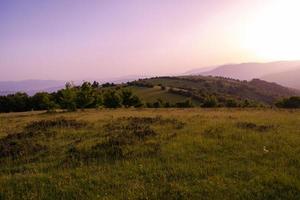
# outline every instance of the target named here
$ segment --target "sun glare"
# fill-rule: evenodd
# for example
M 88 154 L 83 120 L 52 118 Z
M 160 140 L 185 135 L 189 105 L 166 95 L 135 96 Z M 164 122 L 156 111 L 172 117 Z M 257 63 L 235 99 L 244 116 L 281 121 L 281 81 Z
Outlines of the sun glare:
M 246 32 L 244 35 L 243 42 L 246 48 L 257 56 L 263 59 L 278 60 L 280 59 L 285 60 L 293 59 L 294 60 L 300 59 L 300 28 L 299 24 L 300 18 L 300 14 L 299 10 L 300 6 L 300 1 L 296 0 L 282 0 L 278 1 L 274 1 L 265 9 L 258 13 L 254 13 L 255 19 L 249 24 L 247 24 Z

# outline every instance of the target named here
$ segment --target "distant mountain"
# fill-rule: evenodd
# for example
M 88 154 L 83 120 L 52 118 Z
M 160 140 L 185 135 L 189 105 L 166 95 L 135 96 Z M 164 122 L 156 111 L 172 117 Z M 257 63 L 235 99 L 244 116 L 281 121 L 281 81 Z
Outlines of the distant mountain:
M 208 71 L 201 72 L 200 74 L 203 75 L 208 76 L 208 75 L 215 76 L 227 77 L 242 80 L 251 80 L 255 78 L 260 78 L 266 75 L 274 73 L 278 73 L 293 69 L 299 66 L 300 66 L 300 61 L 277 61 L 279 62 L 261 63 L 250 63 L 232 64 L 222 65 L 212 70 Z M 200 73 L 197 73 L 192 72 L 191 75 L 196 75 Z
M 188 71 L 183 74 L 184 75 L 199 75 L 203 73 L 208 72 L 218 67 L 219 66 L 212 66 L 210 67 L 196 68 Z
M 298 68 L 293 70 L 289 70 L 284 72 L 277 73 L 273 73 L 268 75 L 263 76 L 262 79 L 271 82 L 275 82 L 287 87 L 298 89 L 300 90 L 300 67 Z
M 99 83 L 112 82 L 117 84 L 124 83 L 140 79 L 147 78 L 151 77 L 152 76 L 142 75 L 126 75 L 128 76 L 124 76 L 111 78 L 102 79 L 98 80 Z
M 0 95 L 4 95 L 13 93 L 18 92 L 26 92 L 29 94 L 33 94 L 40 91 L 52 92 L 65 86 L 65 81 L 47 80 L 25 80 L 23 81 L 0 81 Z
M 17 92 L 25 92 L 30 95 L 32 95 L 38 92 L 54 92 L 61 89 L 65 86 L 66 80 L 24 80 L 22 81 L 0 81 L 0 96 L 8 95 L 9 94 L 13 94 Z M 123 83 L 136 80 L 140 78 L 145 78 L 148 76 L 143 76 L 132 75 L 128 76 L 118 77 L 113 78 L 97 79 L 90 79 L 92 78 L 81 80 L 76 80 L 72 82 L 77 85 L 81 85 L 83 81 L 88 81 L 92 82 L 95 80 L 102 84 L 106 82 Z
M 14 94 L 16 92 L 14 91 L 0 91 L 0 96 L 5 96 L 10 94 Z

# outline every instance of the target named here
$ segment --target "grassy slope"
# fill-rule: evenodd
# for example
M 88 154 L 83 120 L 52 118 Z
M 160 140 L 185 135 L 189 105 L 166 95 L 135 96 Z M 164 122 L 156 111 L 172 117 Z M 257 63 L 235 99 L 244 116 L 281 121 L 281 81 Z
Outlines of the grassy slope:
M 160 99 L 164 101 L 165 102 L 169 102 L 173 104 L 187 100 L 188 98 L 181 95 L 171 93 L 166 90 L 161 90 L 161 88 L 159 86 L 151 88 L 144 87 L 130 86 L 126 88 L 130 89 L 134 94 L 135 94 L 139 96 L 143 101 L 152 103 L 157 101 L 157 99 Z M 194 100 L 192 100 L 193 105 L 198 106 L 201 104 L 198 101 Z
M 92 110 L 74 113 L 48 114 L 32 113 L 0 114 L 0 144 L 6 135 L 23 131 L 26 124 L 33 121 L 54 119 L 61 117 L 88 122 L 87 127 L 75 129 L 71 127 L 57 128 L 41 131 L 50 134 L 38 136 L 34 134 L 26 139 L 33 145 L 37 143 L 47 146 L 46 151 L 35 151 L 28 155 L 18 156 L 15 161 L 5 157 L 0 158 L 0 199 L 174 199 L 300 199 L 300 111 L 258 110 L 240 110 L 218 109 L 213 110 L 197 109 L 152 109 L 132 110 L 120 109 L 118 110 Z M 95 156 L 95 145 L 103 143 L 105 136 L 113 134 L 114 128 L 106 129 L 102 126 L 110 122 L 118 124 L 118 117 L 149 117 L 162 116 L 161 120 L 170 119 L 165 123 L 155 123 L 150 126 L 158 134 L 126 146 L 120 146 L 125 150 L 132 149 L 133 153 L 124 157 L 112 159 Z M 72 146 L 91 158 L 67 159 L 72 152 L 75 158 L 76 151 L 71 151 Z M 174 126 L 178 122 L 186 123 L 183 128 Z M 152 147 L 159 147 L 157 151 L 153 151 Z M 268 151 L 264 152 L 264 145 Z
M 271 104 L 276 100 L 282 97 L 286 97 L 300 94 L 299 91 L 292 90 L 288 88 L 283 87 L 274 83 L 270 83 L 256 79 L 248 82 L 229 79 L 220 78 L 216 77 L 194 76 L 184 76 L 182 77 L 161 77 L 149 79 L 144 79 L 143 82 L 150 83 L 154 85 L 160 84 L 166 86 L 177 88 L 182 88 L 188 90 L 197 95 L 204 93 L 221 97 L 231 98 L 238 99 L 249 99 L 264 103 Z

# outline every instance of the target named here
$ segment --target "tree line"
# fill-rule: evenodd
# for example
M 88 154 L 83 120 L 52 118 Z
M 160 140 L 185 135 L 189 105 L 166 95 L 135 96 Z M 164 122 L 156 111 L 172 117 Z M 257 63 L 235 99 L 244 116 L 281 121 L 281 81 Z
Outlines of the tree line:
M 179 102 L 175 104 L 171 104 L 167 102 L 164 102 L 158 99 L 157 102 L 151 103 L 144 103 L 138 96 L 133 94 L 133 92 L 125 87 L 118 86 L 112 83 L 106 83 L 101 85 L 97 82 L 89 83 L 91 82 L 84 82 L 81 86 L 76 86 L 71 83 L 66 83 L 65 88 L 52 93 L 42 92 L 36 93 L 35 95 L 31 96 L 25 93 L 21 92 L 4 96 L 0 96 L 0 112 L 21 112 L 35 110 L 47 110 L 49 111 L 57 109 L 64 109 L 70 111 L 76 111 L 77 109 L 94 108 L 105 107 L 103 108 L 138 107 L 192 107 L 192 103 L 188 100 L 183 102 Z
M 191 98 L 201 103 L 200 107 L 258 107 L 261 105 L 249 100 L 238 100 L 231 98 L 224 98 L 211 95 L 206 95 L 195 99 L 195 96 L 188 91 L 168 88 L 169 92 L 182 95 L 188 98 L 182 102 L 172 103 L 158 99 L 154 102 L 144 102 L 136 95 L 134 95 L 132 91 L 125 87 L 132 84 L 129 83 L 122 86 L 111 83 L 106 83 L 101 85 L 97 82 L 89 83 L 91 82 L 84 82 L 81 86 L 76 86 L 71 83 L 66 83 L 65 88 L 52 93 L 42 92 L 36 93 L 35 95 L 31 96 L 25 93 L 21 92 L 4 96 L 0 96 L 0 112 L 19 112 L 35 110 L 46 110 L 51 111 L 57 109 L 64 109 L 70 111 L 74 111 L 78 109 L 93 108 L 97 108 L 102 107 L 107 108 L 134 107 L 163 108 L 177 107 L 178 108 L 185 108 L 194 107 Z M 285 98 L 275 103 L 275 106 L 281 108 L 300 108 L 300 97 L 291 97 L 289 98 Z M 161 87 L 162 90 L 166 90 L 166 87 Z M 149 88 L 150 84 L 145 85 Z M 141 87 L 146 87 L 143 84 Z

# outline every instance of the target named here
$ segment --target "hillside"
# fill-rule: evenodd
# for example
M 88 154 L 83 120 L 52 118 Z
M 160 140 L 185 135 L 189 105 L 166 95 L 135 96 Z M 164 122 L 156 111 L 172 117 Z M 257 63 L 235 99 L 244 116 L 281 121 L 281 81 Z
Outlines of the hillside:
M 130 89 L 134 94 L 135 94 L 140 97 L 142 101 L 152 103 L 156 102 L 159 99 L 163 101 L 164 102 L 168 102 L 172 104 L 175 104 L 179 102 L 184 102 L 187 98 L 187 97 L 180 94 L 177 94 L 169 92 L 167 89 L 163 90 L 160 86 L 155 86 L 151 88 L 134 86 L 131 86 L 126 88 Z M 200 102 L 198 100 L 192 99 L 192 102 L 194 106 L 200 106 Z
M 190 74 L 193 75 L 200 75 L 198 74 L 204 75 L 219 76 L 237 79 L 242 80 L 251 80 L 255 78 L 260 78 L 266 75 L 273 73 L 277 73 L 287 71 L 295 68 L 299 66 L 300 66 L 300 61 L 277 61 L 279 62 L 261 63 L 250 63 L 232 64 L 222 65 L 214 68 L 214 69 L 207 71 L 201 72 L 200 70 L 200 73 L 193 73 L 193 71 Z M 196 72 L 198 70 L 194 70 Z
M 234 99 L 239 101 L 246 100 L 250 100 L 266 104 L 271 104 L 279 98 L 291 96 L 299 94 L 299 92 L 279 85 L 275 83 L 271 83 L 257 79 L 250 81 L 241 81 L 232 79 L 228 79 L 220 77 L 191 76 L 182 76 L 180 77 L 159 77 L 147 79 L 143 79 L 138 81 L 131 82 L 130 85 L 133 85 L 147 88 L 159 85 L 168 88 L 167 92 L 172 93 L 179 94 L 184 96 L 189 97 L 201 103 L 206 97 L 212 95 L 217 97 L 219 101 L 225 103 L 229 99 Z
M 300 199 L 300 173 L 299 169 L 300 157 L 300 131 L 299 127 L 300 113 L 296 110 L 292 112 L 280 110 L 263 109 L 259 110 L 251 109 L 240 110 L 222 109 L 115 109 L 111 110 L 90 110 L 71 113 L 45 113 L 35 112 L 11 114 L 0 114 L 0 199 L 10 200 L 23 199 L 114 199 L 118 200 L 129 199 L 146 199 L 153 200 L 166 199 L 175 200 L 182 199 L 197 200 L 201 199 L 210 200 L 220 199 L 225 200 L 233 200 L 248 199 L 254 200 L 273 199 Z
M 299 68 L 292 70 L 287 71 L 278 73 L 274 73 L 267 75 L 263 76 L 262 79 L 271 82 L 275 82 L 287 87 L 298 89 L 300 90 L 300 66 Z
M 296 96 L 300 94 L 297 90 L 286 88 L 277 84 L 255 79 L 251 81 L 241 81 L 233 79 L 218 77 L 194 76 L 179 76 L 177 77 L 156 77 L 118 84 L 110 83 L 101 84 L 95 81 L 92 83 L 88 82 L 84 82 L 80 85 L 75 85 L 70 83 L 66 84 L 66 87 L 55 92 L 50 93 L 44 92 L 35 94 L 31 96 L 25 93 L 17 93 L 5 96 L 0 96 L 0 112 L 23 112 L 33 110 L 43 110 L 54 111 L 58 109 L 62 109 L 70 111 L 74 111 L 78 109 L 93 108 L 147 107 L 150 108 L 175 107 L 179 108 L 198 107 L 252 107 L 273 106 L 280 105 L 275 103 L 286 97 Z

